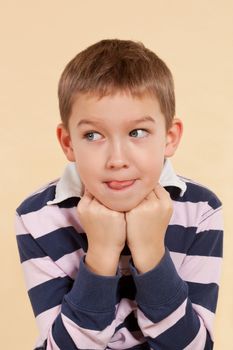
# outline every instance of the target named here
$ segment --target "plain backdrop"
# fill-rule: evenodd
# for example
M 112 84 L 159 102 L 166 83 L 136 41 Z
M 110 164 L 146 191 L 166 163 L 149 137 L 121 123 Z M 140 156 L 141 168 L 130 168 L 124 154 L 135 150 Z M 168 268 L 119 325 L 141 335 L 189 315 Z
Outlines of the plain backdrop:
M 233 40 L 233 2 L 225 0 L 145 0 L 141 1 L 133 0 L 92 0 L 42 0 L 38 1 L 30 0 L 0 0 L 0 151 L 1 168 L 0 251 L 1 267 L 0 310 L 1 349 L 9 350 L 14 349 L 22 350 L 33 349 L 37 331 L 33 315 L 25 287 L 16 244 L 14 228 L 14 212 L 19 203 L 29 194 L 49 181 L 59 177 L 63 171 L 66 160 L 56 139 L 55 131 L 59 118 L 57 95 L 57 83 L 64 66 L 77 53 L 95 42 L 105 38 L 131 39 L 141 41 L 160 56 L 172 70 L 175 81 L 177 108 L 177 116 L 184 121 L 184 135 L 178 151 L 172 160 L 177 173 L 193 179 L 212 189 L 221 199 L 224 205 L 225 224 L 224 261 L 219 300 L 215 325 L 216 333 L 215 350 L 231 349 L 233 324 L 233 306 L 232 209 L 231 202 L 233 193 L 232 188 L 233 173 L 232 154 L 233 147 L 232 134 Z

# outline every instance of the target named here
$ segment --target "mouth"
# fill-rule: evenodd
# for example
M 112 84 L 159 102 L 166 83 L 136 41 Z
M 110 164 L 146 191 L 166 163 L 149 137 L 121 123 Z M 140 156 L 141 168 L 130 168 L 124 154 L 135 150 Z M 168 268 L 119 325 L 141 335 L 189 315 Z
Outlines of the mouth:
M 135 182 L 136 181 L 135 179 L 133 180 L 117 181 L 113 181 L 105 182 L 109 189 L 119 191 L 127 189 L 132 186 Z

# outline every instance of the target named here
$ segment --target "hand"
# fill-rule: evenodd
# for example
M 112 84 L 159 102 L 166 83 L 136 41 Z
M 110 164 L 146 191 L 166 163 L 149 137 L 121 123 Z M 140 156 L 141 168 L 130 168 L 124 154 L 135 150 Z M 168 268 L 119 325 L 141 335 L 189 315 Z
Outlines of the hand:
M 156 266 L 164 255 L 165 251 L 164 239 L 167 227 L 171 218 L 173 210 L 172 207 L 172 201 L 168 192 L 161 186 L 157 184 L 154 189 L 137 207 L 126 213 L 127 231 L 127 242 L 133 258 L 134 264 L 140 273 L 147 272 Z
M 80 201 L 77 208 L 78 216 L 83 227 L 87 235 L 88 243 L 88 250 L 86 256 L 85 262 L 91 271 L 101 275 L 115 275 L 118 265 L 120 253 L 124 247 L 126 239 L 126 227 L 125 214 L 108 209 L 103 205 L 86 189 L 84 195 Z

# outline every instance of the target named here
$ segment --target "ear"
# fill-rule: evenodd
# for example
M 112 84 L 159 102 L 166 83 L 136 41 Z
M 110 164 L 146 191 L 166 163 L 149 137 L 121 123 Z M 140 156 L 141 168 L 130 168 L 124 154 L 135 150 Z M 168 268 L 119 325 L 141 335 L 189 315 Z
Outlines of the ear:
M 170 157 L 174 155 L 177 148 L 181 139 L 183 131 L 183 125 L 180 119 L 176 118 L 174 118 L 172 124 L 172 126 L 168 129 L 166 137 L 165 156 L 166 157 Z
M 56 131 L 58 140 L 62 148 L 65 155 L 68 160 L 74 162 L 75 160 L 75 158 L 73 148 L 71 138 L 69 130 L 65 127 L 63 123 L 60 123 L 57 127 Z

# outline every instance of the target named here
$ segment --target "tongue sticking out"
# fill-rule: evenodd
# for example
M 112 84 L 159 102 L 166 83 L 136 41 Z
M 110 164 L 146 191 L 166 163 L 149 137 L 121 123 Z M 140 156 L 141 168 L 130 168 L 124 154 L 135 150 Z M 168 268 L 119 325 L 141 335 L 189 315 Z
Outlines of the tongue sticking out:
M 133 184 L 134 182 L 134 180 L 129 180 L 131 181 L 122 181 L 120 182 L 116 181 L 112 181 L 107 183 L 110 188 L 115 189 L 121 189 L 125 187 L 127 187 Z

